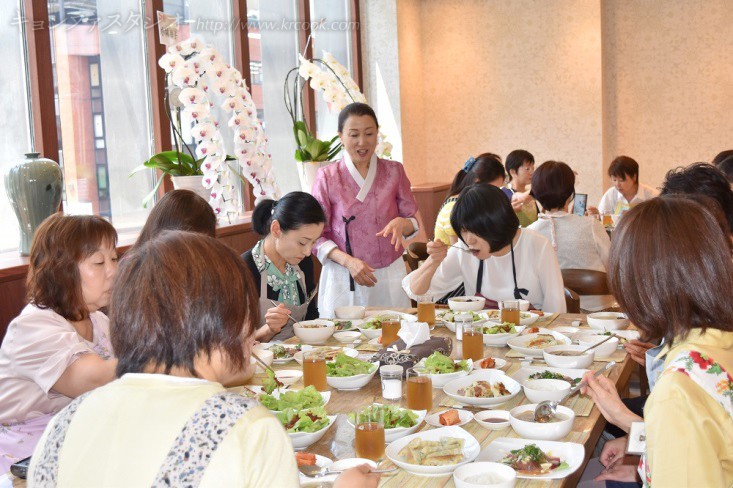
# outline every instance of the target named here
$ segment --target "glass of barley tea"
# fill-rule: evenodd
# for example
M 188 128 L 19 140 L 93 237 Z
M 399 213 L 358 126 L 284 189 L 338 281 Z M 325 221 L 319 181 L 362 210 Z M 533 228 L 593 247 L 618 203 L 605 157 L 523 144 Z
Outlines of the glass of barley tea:
M 358 409 L 355 413 L 355 445 L 356 457 L 368 459 L 378 462 L 384 458 L 385 452 L 385 435 L 384 426 L 383 409 L 376 405 L 371 405 Z
M 407 402 L 407 408 L 415 410 L 431 410 L 433 401 L 432 381 L 429 375 L 423 371 L 412 368 L 407 370 L 406 374 L 407 394 L 406 392 Z
M 303 382 L 305 387 L 312 385 L 319 391 L 328 391 L 328 386 L 326 378 L 326 364 L 325 357 L 322 352 L 316 351 L 303 351 Z
M 436 319 L 435 314 L 435 304 L 433 296 L 429 294 L 424 295 L 417 296 L 417 310 L 418 322 L 423 322 L 428 324 L 431 330 L 434 328 Z

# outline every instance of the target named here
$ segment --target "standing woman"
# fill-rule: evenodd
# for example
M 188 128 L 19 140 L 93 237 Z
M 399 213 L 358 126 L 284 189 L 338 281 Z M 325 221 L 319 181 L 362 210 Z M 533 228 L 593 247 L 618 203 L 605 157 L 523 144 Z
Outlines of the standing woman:
M 288 324 L 289 317 L 296 321 L 318 319 L 318 309 L 314 300 L 308 303 L 306 298 L 315 290 L 314 269 L 311 251 L 316 241 L 321 235 L 326 219 L 324 212 L 316 199 L 304 192 L 291 192 L 278 201 L 264 200 L 257 205 L 252 215 L 253 229 L 263 237 L 251 250 L 244 253 L 242 257 L 252 273 L 259 296 L 259 305 L 262 324 L 257 330 L 255 338 L 262 342 L 272 339 L 284 340 L 293 336 L 292 325 Z
M 416 218 L 417 204 L 411 192 L 410 183 L 401 163 L 377 158 L 375 151 L 377 145 L 378 121 L 372 108 L 362 103 L 352 103 L 343 109 L 338 118 L 338 132 L 345 150 L 341 160 L 319 170 L 313 188 L 313 194 L 326 212 L 327 223 L 322 236 L 316 244 L 317 255 L 323 266 L 320 281 L 318 306 L 322 316 L 332 316 L 335 308 L 346 305 L 409 307 L 410 301 L 401 288 L 401 282 L 406 273 L 402 257 L 402 238 L 412 238 L 419 230 Z

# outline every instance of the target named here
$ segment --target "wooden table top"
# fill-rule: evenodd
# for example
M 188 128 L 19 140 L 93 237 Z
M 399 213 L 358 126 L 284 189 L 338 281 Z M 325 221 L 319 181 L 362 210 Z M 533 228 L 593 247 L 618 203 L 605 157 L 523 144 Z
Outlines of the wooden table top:
M 583 444 L 585 448 L 585 461 L 583 466 L 572 475 L 562 480 L 546 481 L 517 480 L 517 487 L 539 487 L 548 488 L 573 486 L 577 484 L 585 465 L 591 456 L 606 422 L 594 405 L 589 415 L 584 417 L 576 416 L 571 433 L 563 440 Z M 354 435 L 353 427 L 349 426 L 344 415 L 339 415 L 337 420 L 320 441 L 309 447 L 307 451 L 325 456 L 334 460 L 354 457 L 353 439 Z M 356 407 L 376 401 L 382 402 L 380 381 L 378 373 L 367 386 L 357 391 L 345 391 L 331 390 L 331 398 L 326 408 L 329 414 L 347 414 L 353 412 Z M 393 474 L 382 477 L 380 487 L 397 488 L 449 488 L 454 487 L 452 476 L 432 477 L 421 477 L 399 470 Z M 510 427 L 497 431 L 489 431 L 473 421 L 462 427 L 479 441 L 482 450 L 495 439 L 501 437 L 518 437 Z M 630 377 L 636 364 L 627 356 L 606 374 L 622 393 L 627 391 Z M 584 316 L 575 314 L 561 314 L 534 325 L 551 328 L 562 326 L 569 326 L 575 320 L 584 320 Z M 447 336 L 454 339 L 454 347 L 451 356 L 455 358 L 461 358 L 461 342 L 455 340 L 454 334 L 444 327 L 435 327 L 432 336 Z M 440 404 L 449 399 L 442 390 L 435 388 L 433 392 L 433 412 L 445 410 Z M 512 350 L 507 347 L 502 348 L 484 347 L 485 356 L 503 358 Z M 510 375 L 519 368 L 519 359 L 507 358 L 508 364 L 503 370 Z M 297 363 L 292 362 L 285 365 L 273 365 L 274 370 L 298 368 Z M 25 487 L 25 481 L 16 479 L 12 481 L 14 487 Z M 602 368 L 605 363 L 596 361 L 590 369 L 596 370 Z M 263 375 L 257 375 L 251 383 L 257 384 L 261 383 Z M 519 395 L 522 404 L 530 403 L 520 391 Z M 420 431 L 435 428 L 423 423 Z M 332 337 L 328 345 L 339 345 Z M 298 382 L 294 388 L 302 388 L 302 382 Z M 297 342 L 297 338 L 293 338 L 288 342 Z M 404 310 L 411 313 L 415 310 Z

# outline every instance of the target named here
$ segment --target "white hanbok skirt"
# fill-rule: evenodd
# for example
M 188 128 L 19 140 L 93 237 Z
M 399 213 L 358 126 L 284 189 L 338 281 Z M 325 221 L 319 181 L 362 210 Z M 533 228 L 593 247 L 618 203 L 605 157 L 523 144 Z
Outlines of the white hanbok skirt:
M 319 316 L 327 318 L 335 318 L 334 310 L 338 307 L 356 305 L 368 307 L 397 308 L 407 308 L 411 306 L 410 300 L 404 291 L 401 284 L 406 272 L 404 260 L 400 257 L 387 267 L 378 269 L 374 273 L 378 283 L 373 287 L 361 286 L 355 283 L 355 291 L 351 293 L 349 280 L 350 274 L 348 269 L 328 259 L 321 272 L 319 284 L 318 300 Z

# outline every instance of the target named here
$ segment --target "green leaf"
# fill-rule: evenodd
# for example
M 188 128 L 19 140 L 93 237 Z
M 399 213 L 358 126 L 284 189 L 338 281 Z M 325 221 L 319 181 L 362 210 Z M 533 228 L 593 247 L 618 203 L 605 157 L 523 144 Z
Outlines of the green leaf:
M 158 179 L 156 184 L 151 192 L 144 198 L 142 202 L 143 208 L 147 208 L 147 205 L 152 201 L 156 194 L 160 186 L 165 178 L 165 175 L 161 175 Z

